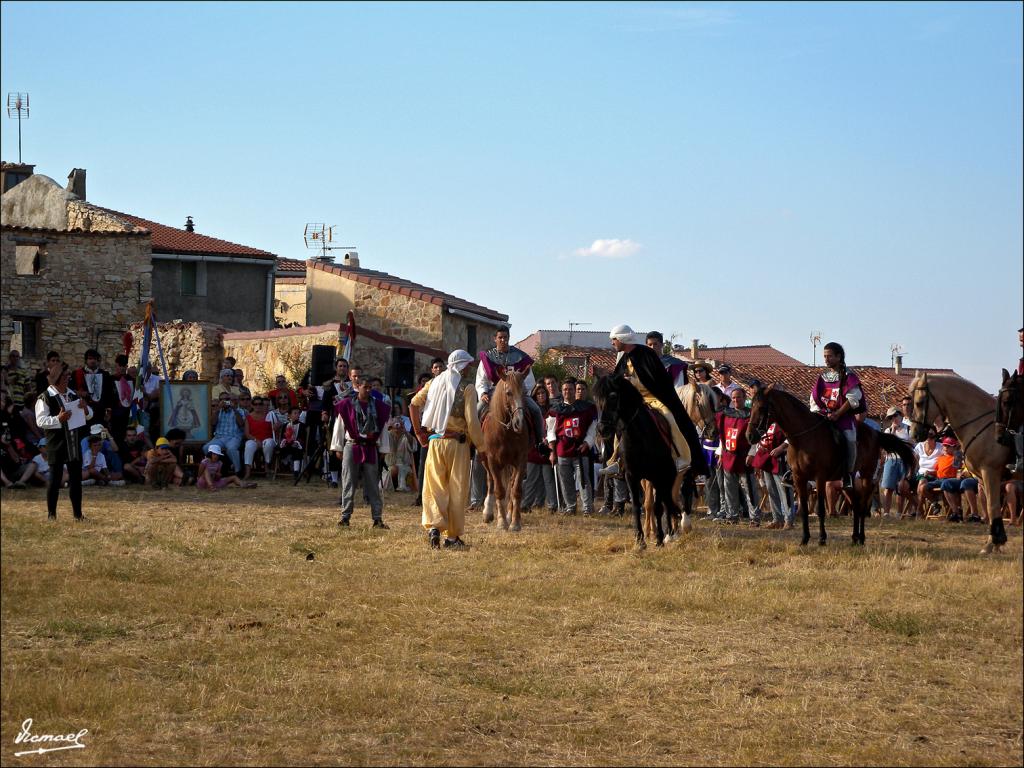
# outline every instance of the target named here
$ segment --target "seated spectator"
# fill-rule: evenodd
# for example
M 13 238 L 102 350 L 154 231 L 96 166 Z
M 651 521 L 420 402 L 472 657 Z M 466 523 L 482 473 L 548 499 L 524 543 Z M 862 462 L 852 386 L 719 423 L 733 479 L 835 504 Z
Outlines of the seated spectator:
M 102 450 L 103 438 L 99 433 L 91 433 L 87 439 L 87 447 L 82 453 L 82 471 L 83 485 L 125 485 L 120 473 L 112 473 L 108 467 L 105 455 Z
M 267 395 L 270 403 L 275 405 L 279 402 L 281 395 L 286 395 L 288 399 L 287 409 L 299 406 L 298 396 L 296 390 L 288 386 L 286 377 L 282 374 L 278 374 L 275 379 L 275 388 L 269 391 Z
M 227 455 L 232 465 L 232 474 L 241 471 L 242 466 L 240 450 L 244 434 L 245 416 L 240 409 L 232 405 L 232 393 L 226 389 L 222 389 L 216 400 L 217 408 L 212 417 L 214 427 L 213 431 L 214 437 L 202 449 L 208 457 L 211 446 L 217 445 L 223 450 L 217 455 L 223 455 L 223 451 L 227 451 Z
M 244 460 L 245 468 L 243 479 L 247 479 L 251 476 L 253 462 L 258 450 L 262 448 L 266 471 L 268 479 L 274 479 L 273 459 L 276 446 L 273 426 L 269 420 L 266 410 L 266 401 L 261 397 L 257 396 L 252 399 L 252 412 L 246 415 Z M 283 394 L 281 400 L 287 399 L 287 394 Z
M 171 441 L 165 437 L 160 437 L 156 442 L 156 446 L 146 453 L 144 471 L 145 483 L 156 488 L 163 488 L 172 483 L 180 487 L 184 481 L 184 474 L 177 461 Z
M 9 428 L 4 427 L 0 437 L 0 478 L 4 487 L 19 489 L 25 488 L 27 482 L 34 476 L 38 469 L 37 465 L 30 460 L 25 452 L 24 443 L 20 440 L 12 437 Z
M 197 481 L 197 487 L 206 490 L 214 491 L 225 487 L 232 486 L 247 488 L 255 488 L 256 483 L 244 482 L 234 475 L 228 476 L 222 476 L 223 468 L 222 458 L 223 452 L 219 444 L 212 443 L 207 446 L 206 458 L 200 464 Z
M 175 457 L 175 462 L 182 474 L 181 486 L 194 485 L 196 481 L 197 468 L 203 457 L 201 450 L 198 446 L 185 444 L 186 433 L 182 430 L 177 428 L 171 428 L 165 436 L 169 444 L 169 449 Z M 150 461 L 154 457 L 150 456 Z
M 189 369 L 185 371 L 182 375 L 182 380 L 188 382 L 194 382 L 199 381 L 199 374 L 194 370 Z
M 301 439 L 303 426 L 300 419 L 301 411 L 297 406 L 290 410 L 288 423 L 284 426 L 281 439 L 278 444 L 280 455 L 280 462 L 286 465 L 291 462 L 294 480 L 298 482 L 303 454 L 303 445 Z
M 151 448 L 145 433 L 141 428 L 133 424 L 129 424 L 126 428 L 125 437 L 120 454 L 123 475 L 126 480 L 139 483 L 144 483 L 144 474 L 147 461 L 147 453 Z
M 244 385 L 244 373 L 242 369 L 238 368 L 233 368 L 234 379 L 233 380 L 234 385 L 238 388 L 240 395 L 247 395 L 251 397 L 251 391 L 248 387 Z
M 81 439 L 80 446 L 83 455 L 88 448 L 89 438 L 93 435 L 99 435 L 101 439 L 101 445 L 100 449 L 104 457 L 106 466 L 113 472 L 119 474 L 123 473 L 123 464 L 119 454 L 121 449 L 110 433 L 105 423 L 101 422 L 93 424 L 90 428 L 89 434 Z
M 227 394 L 232 397 L 239 397 L 242 391 L 234 384 L 235 376 L 233 369 L 229 368 L 225 368 L 220 371 L 218 384 L 214 385 L 211 391 L 211 398 L 218 401 L 222 394 Z
M 39 440 L 38 446 L 40 453 L 33 457 L 32 461 L 37 467 L 35 472 L 31 477 L 31 481 L 44 485 L 48 484 L 50 475 L 50 467 L 45 454 L 45 448 L 47 441 L 45 437 Z M 68 473 L 66 465 L 63 470 L 62 485 L 66 484 L 68 480 Z
M 1020 525 L 1024 517 L 1021 507 L 1024 500 L 1024 482 L 1017 480 L 1012 480 L 1005 483 L 1004 488 L 1006 503 L 1010 513 L 1010 525 Z
M 929 427 L 926 440 L 915 445 L 914 450 L 918 464 L 918 471 L 915 479 L 918 511 L 917 516 L 922 518 L 926 517 L 926 509 L 925 505 L 929 500 L 928 495 L 928 484 L 936 480 L 935 468 L 942 450 L 937 441 L 937 430 L 933 427 Z

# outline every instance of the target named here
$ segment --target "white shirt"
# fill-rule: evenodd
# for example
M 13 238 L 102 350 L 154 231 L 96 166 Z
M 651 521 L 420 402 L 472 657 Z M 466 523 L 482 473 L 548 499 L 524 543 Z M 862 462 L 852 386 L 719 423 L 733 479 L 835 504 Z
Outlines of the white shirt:
M 97 453 L 94 458 L 90 449 L 86 449 L 83 454 L 82 459 L 82 465 L 83 469 L 95 469 L 102 472 L 107 470 L 107 463 L 105 457 L 102 452 Z
M 488 378 L 483 363 L 477 364 L 477 372 L 475 382 L 475 386 L 478 396 L 481 397 L 485 394 L 489 395 L 493 390 L 495 385 Z M 536 380 L 531 366 L 527 373 L 523 383 L 523 392 L 526 397 L 532 392 L 536 384 Z
M 32 462 L 37 465 L 37 475 L 44 479 L 48 479 L 49 471 L 49 464 L 45 457 L 41 454 L 38 454 L 32 458 Z
M 35 409 L 36 425 L 42 429 L 59 429 L 62 425 L 58 417 L 49 415 L 49 405 L 44 397 L 36 400 Z M 47 395 L 56 397 L 60 400 L 63 411 L 75 407 L 73 403 L 78 402 L 79 398 L 73 390 L 69 389 L 63 394 L 59 393 L 53 386 L 49 386 L 46 391 Z M 92 409 L 86 404 L 85 408 L 87 421 L 93 417 Z
M 942 451 L 942 446 L 937 441 L 933 453 L 928 453 L 926 442 L 920 442 L 914 448 L 914 452 L 918 459 L 919 474 L 934 474 L 937 463 Z

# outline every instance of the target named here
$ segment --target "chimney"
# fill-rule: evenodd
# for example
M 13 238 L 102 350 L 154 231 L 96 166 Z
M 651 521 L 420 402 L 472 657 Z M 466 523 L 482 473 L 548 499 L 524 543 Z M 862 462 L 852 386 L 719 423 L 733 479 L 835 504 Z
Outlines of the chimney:
M 699 339 L 691 339 L 691 344 L 690 353 L 691 357 L 695 362 L 698 358 L 699 348 Z
M 86 201 L 86 170 L 75 168 L 71 172 L 68 177 L 68 182 L 66 191 L 75 195 L 82 201 Z
M 194 224 L 192 216 L 186 216 L 185 231 L 189 232 L 191 233 L 195 231 Z
M 343 263 L 344 267 L 359 268 L 360 265 L 358 251 L 347 251 L 344 256 Z
M 902 355 L 896 355 L 895 358 L 894 372 L 897 375 L 901 374 L 903 366 L 903 362 Z

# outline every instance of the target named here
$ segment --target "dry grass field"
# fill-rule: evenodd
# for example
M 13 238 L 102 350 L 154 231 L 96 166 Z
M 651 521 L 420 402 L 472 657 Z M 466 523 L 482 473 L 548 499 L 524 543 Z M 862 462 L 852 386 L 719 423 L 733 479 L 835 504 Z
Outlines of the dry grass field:
M 1020 765 L 1022 761 L 1022 536 L 1014 527 L 1004 554 L 982 559 L 980 526 L 870 521 L 866 549 L 849 547 L 850 520 L 830 521 L 830 545 L 798 548 L 796 533 L 700 525 L 690 538 L 661 550 L 633 551 L 626 521 L 527 515 L 522 534 L 506 534 L 470 520 L 467 552 L 429 551 L 408 494 L 388 496 L 389 531 L 371 530 L 368 509 L 357 509 L 350 530 L 336 527 L 335 495 L 320 486 L 261 485 L 257 490 L 209 493 L 86 488 L 87 523 L 74 524 L 64 495 L 57 524 L 46 523 L 43 491 L 4 492 L 2 499 L 2 761 L 4 765 L 293 764 L 585 764 Z M 84 749 L 15 758 L 20 723 L 31 716 L 35 734 L 87 730 Z

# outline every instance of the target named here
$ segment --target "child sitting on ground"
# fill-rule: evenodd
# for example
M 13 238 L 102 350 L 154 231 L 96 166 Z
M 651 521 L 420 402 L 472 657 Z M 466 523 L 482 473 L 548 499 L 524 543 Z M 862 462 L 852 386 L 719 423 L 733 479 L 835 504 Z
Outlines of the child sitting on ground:
M 214 444 L 209 446 L 206 458 L 200 463 L 197 482 L 197 487 L 213 491 L 228 486 L 234 486 L 246 488 L 255 488 L 257 483 L 244 483 L 235 475 L 222 477 L 223 464 L 221 460 L 223 453 L 220 445 Z

